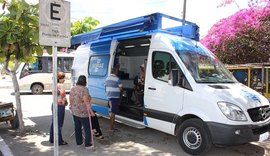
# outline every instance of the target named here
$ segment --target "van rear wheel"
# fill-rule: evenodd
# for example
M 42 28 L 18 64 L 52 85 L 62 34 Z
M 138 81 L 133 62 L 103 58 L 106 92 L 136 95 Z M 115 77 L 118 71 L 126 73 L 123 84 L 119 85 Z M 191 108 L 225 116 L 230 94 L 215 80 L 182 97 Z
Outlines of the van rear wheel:
M 39 84 L 35 84 L 31 87 L 32 93 L 33 94 L 42 94 L 43 92 L 43 86 Z
M 177 139 L 180 145 L 185 152 L 192 155 L 198 155 L 204 153 L 205 153 L 211 149 L 212 145 L 212 143 L 210 135 L 206 126 L 204 122 L 199 119 L 193 118 L 195 119 L 189 119 L 183 122 L 178 129 L 177 134 Z

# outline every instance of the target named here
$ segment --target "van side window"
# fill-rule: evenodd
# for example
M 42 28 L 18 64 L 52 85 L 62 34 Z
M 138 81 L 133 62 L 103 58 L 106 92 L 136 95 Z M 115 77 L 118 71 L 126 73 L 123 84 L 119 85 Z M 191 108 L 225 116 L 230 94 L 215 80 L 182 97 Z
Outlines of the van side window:
M 47 71 L 48 73 L 52 73 L 53 65 L 53 63 L 52 58 L 47 58 L 48 64 L 47 62 L 48 66 L 47 69 L 48 67 Z
M 30 66 L 31 72 L 32 73 L 41 72 L 43 69 L 43 63 L 42 58 L 38 58 L 34 63 L 30 64 L 31 68 Z
M 62 71 L 67 73 L 71 72 L 71 69 L 73 61 L 74 58 L 72 57 L 58 57 L 57 60 L 57 71 Z M 45 57 L 42 59 L 47 60 L 47 70 L 44 70 L 45 72 L 52 73 L 53 65 L 53 61 L 51 57 L 49 57 L 47 58 Z
M 108 67 L 109 59 L 109 55 L 99 55 L 95 56 L 92 56 L 90 57 L 89 66 L 88 72 L 89 76 L 106 76 Z
M 153 53 L 152 62 L 152 74 L 154 78 L 163 81 L 168 82 L 169 78 L 170 80 L 169 74 L 172 69 L 180 69 L 175 60 L 172 56 L 171 54 L 164 52 L 155 52 Z

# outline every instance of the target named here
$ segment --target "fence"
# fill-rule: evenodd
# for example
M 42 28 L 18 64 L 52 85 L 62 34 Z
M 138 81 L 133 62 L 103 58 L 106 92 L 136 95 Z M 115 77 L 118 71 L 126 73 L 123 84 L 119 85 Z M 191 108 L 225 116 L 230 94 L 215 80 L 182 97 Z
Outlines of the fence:
M 259 92 L 263 95 L 268 98 L 270 97 L 269 89 L 270 79 L 269 68 L 270 70 L 270 63 L 253 63 L 251 64 L 244 64 L 230 65 L 226 65 L 226 68 L 230 70 L 234 76 L 239 82 L 244 84 L 253 89 Z

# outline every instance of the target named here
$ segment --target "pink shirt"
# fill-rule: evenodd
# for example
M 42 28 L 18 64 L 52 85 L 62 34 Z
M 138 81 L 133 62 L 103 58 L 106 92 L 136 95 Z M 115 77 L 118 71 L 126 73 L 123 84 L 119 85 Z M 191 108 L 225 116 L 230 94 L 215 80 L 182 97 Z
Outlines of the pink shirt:
M 60 105 L 65 105 L 65 103 L 64 103 L 66 100 L 66 94 L 65 89 L 63 85 L 64 84 L 58 83 L 57 86 L 58 93 L 56 94 L 58 95 L 57 98 L 57 104 Z

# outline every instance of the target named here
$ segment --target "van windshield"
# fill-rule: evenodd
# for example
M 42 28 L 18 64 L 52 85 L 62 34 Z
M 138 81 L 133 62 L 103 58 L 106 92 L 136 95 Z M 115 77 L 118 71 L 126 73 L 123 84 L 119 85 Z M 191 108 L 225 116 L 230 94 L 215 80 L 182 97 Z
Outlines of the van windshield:
M 225 68 L 225 67 L 219 60 L 216 56 L 201 44 L 198 42 L 180 37 L 171 36 L 170 41 L 175 49 L 175 50 L 180 58 L 183 62 L 188 70 L 191 74 L 197 83 L 236 83 L 237 81 L 230 72 L 230 71 Z

